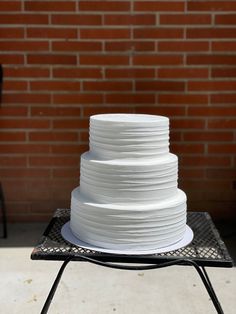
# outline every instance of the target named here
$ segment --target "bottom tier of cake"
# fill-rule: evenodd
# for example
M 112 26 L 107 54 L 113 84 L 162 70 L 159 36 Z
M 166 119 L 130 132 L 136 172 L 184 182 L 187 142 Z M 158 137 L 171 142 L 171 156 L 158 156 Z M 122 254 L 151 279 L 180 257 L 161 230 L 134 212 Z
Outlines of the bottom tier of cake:
M 156 203 L 148 204 L 99 204 L 86 200 L 80 192 L 80 188 L 78 187 L 72 191 L 71 206 L 71 215 L 70 226 L 73 233 L 76 237 L 85 242 L 102 248 L 126 250 L 147 249 L 154 249 L 166 247 L 181 240 L 186 230 L 186 195 L 182 190 L 178 189 L 174 196 Z

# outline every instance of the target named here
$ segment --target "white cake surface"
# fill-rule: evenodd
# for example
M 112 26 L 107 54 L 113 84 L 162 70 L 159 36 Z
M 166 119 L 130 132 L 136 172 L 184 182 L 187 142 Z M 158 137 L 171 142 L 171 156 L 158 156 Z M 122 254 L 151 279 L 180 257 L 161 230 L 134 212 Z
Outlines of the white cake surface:
M 81 155 L 81 163 L 80 187 L 73 190 L 71 201 L 71 215 L 70 226 L 74 235 L 83 241 L 104 248 L 124 250 L 152 249 L 165 247 L 181 240 L 185 232 L 186 226 L 186 194 L 179 189 L 177 183 L 178 161 L 177 156 L 169 152 L 169 118 L 160 116 L 133 114 L 103 114 L 90 117 L 90 151 Z

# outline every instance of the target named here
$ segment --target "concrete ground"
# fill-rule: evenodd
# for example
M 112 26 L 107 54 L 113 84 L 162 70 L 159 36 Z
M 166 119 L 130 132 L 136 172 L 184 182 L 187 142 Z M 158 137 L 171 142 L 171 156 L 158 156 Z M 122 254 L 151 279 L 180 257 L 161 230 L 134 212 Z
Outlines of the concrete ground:
M 101 267 L 84 262 L 71 262 L 65 271 L 48 313 L 53 314 L 108 314 L 112 313 L 127 314 L 181 313 L 202 314 L 216 313 L 207 293 L 196 271 L 191 267 L 175 266 L 163 269 L 144 271 L 130 271 L 114 270 Z M 1 281 L 0 304 L 0 314 L 38 314 L 41 310 L 61 263 L 50 261 L 33 261 L 29 259 L 33 246 L 46 226 L 42 224 L 26 225 L 9 225 L 9 239 L 0 239 L 0 275 Z M 207 268 L 208 273 L 223 308 L 226 314 L 236 314 L 236 268 Z

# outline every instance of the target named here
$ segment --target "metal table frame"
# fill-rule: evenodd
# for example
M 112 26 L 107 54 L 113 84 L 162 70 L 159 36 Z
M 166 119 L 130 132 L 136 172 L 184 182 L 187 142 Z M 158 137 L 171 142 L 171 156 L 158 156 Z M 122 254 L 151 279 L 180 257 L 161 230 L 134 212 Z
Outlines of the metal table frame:
M 122 255 L 103 253 L 82 248 L 69 243 L 61 237 L 61 228 L 70 218 L 70 210 L 66 209 L 58 209 L 55 213 L 53 217 L 38 243 L 31 254 L 31 259 L 36 260 L 61 260 L 63 263 L 60 269 L 49 293 L 42 310 L 40 314 L 47 314 L 48 310 L 59 283 L 64 270 L 70 261 L 87 261 L 99 265 L 112 268 L 127 270 L 147 270 L 165 267 L 175 265 L 192 265 L 198 273 L 213 303 L 217 313 L 223 314 L 223 310 L 217 297 L 205 268 L 206 267 L 233 267 L 233 262 L 228 252 L 226 247 L 212 221 L 208 213 L 204 212 L 188 212 L 187 216 L 188 224 L 192 229 L 194 233 L 194 238 L 190 245 L 183 248 L 170 252 L 158 254 L 144 255 Z M 132 265 L 132 262 L 139 265 Z
M 1 214 L 2 218 L 3 234 L 1 237 L 3 238 L 7 238 L 7 222 L 6 211 L 4 195 L 3 190 L 1 183 L 0 184 L 0 208 L 2 213 Z

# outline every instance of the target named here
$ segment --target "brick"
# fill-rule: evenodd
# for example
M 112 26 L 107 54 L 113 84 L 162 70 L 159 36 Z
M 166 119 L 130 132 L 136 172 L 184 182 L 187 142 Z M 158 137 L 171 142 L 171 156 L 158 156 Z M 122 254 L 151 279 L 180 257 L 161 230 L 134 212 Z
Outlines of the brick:
M 49 153 L 50 151 L 50 146 L 46 144 L 26 144 L 20 143 L 22 144 L 13 144 L 15 145 L 9 144 L 0 144 L 0 149 L 2 154 L 38 154 Z
M 79 118 L 73 119 L 62 119 L 54 120 L 53 123 L 53 129 L 75 129 L 88 128 L 89 124 L 87 119 L 82 119 L 78 117 Z
M 236 23 L 236 14 L 218 14 L 216 15 L 215 16 L 215 24 L 224 25 L 235 25 Z
M 195 168 L 204 167 L 215 167 L 217 166 L 222 167 L 226 167 L 230 166 L 231 162 L 230 158 L 225 156 L 183 156 L 181 161 L 184 166 L 190 166 Z
M 185 107 L 173 107 L 167 106 L 169 107 L 151 106 L 146 106 L 144 107 L 136 107 L 135 111 L 136 113 L 147 114 L 161 115 L 170 117 L 179 116 L 184 116 L 185 114 Z
M 34 156 L 30 156 L 29 159 L 29 164 L 30 166 L 42 167 L 71 167 L 69 168 L 77 167 L 79 166 L 79 162 L 77 157 L 63 156 L 39 156 L 41 157 Z
M 81 108 L 71 107 L 32 107 L 31 110 L 31 116 L 80 116 L 81 112 Z
M 117 81 L 86 81 L 88 82 L 83 82 L 83 87 L 84 91 L 128 91 L 132 90 L 132 82 L 130 81 L 121 81 L 123 82 Z
M 29 140 L 32 141 L 46 142 L 50 141 L 55 142 L 62 142 L 67 141 L 65 142 L 72 141 L 78 141 L 78 134 L 75 132 L 40 132 L 36 131 L 38 132 L 30 132 L 29 135 Z
M 76 52 L 83 51 L 101 51 L 102 49 L 102 43 L 100 42 L 96 42 L 92 41 L 88 42 L 84 41 L 70 41 L 64 42 L 66 41 L 59 41 L 61 42 L 55 41 L 57 42 L 52 42 L 52 50 L 55 51 L 78 51 Z
M 212 44 L 212 51 L 222 51 L 226 52 L 231 51 L 235 51 L 236 49 L 236 42 L 234 41 L 213 41 Z
M 210 39 L 217 38 L 221 39 L 230 38 L 235 38 L 235 29 L 233 28 L 190 28 L 186 30 L 186 37 L 189 38 L 206 38 Z
M 58 2 L 59 1 L 25 1 L 25 10 L 28 11 L 49 11 L 47 12 L 54 11 L 63 11 L 61 12 L 70 11 L 75 11 L 76 7 L 76 3 L 73 1 L 60 1 L 60 5 Z
M 63 169 L 53 169 L 53 177 L 58 178 L 56 177 L 69 178 L 74 178 L 74 179 L 78 178 L 79 174 L 79 170 L 76 171 L 76 169 L 70 169 L 67 168 Z
M 185 87 L 185 83 L 184 82 L 168 81 L 136 81 L 135 84 L 135 90 L 138 91 L 184 91 Z
M 176 1 L 171 3 L 163 1 L 135 1 L 134 4 L 134 10 L 137 11 L 179 11 L 184 11 L 184 1 Z
M 49 54 L 31 54 L 27 56 L 27 63 L 30 64 L 52 64 L 76 65 L 77 63 L 77 57 L 74 55 L 67 55 Z
M 125 93 L 124 94 L 118 93 L 119 94 L 113 93 L 111 94 L 106 94 L 105 99 L 105 103 L 110 104 L 135 104 L 154 104 L 155 102 L 155 95 L 153 92 L 152 94 L 150 93 L 147 94 L 143 93 L 133 93 L 129 94 Z
M 194 24 L 199 25 L 211 24 L 211 15 L 209 14 L 160 14 L 160 24 L 175 25 L 190 25 Z
M 171 78 L 175 79 L 192 78 L 207 78 L 209 77 L 208 70 L 207 68 L 180 68 L 182 67 L 174 68 L 166 68 L 162 67 L 157 70 L 157 77 L 162 78 L 171 79 Z
M 77 38 L 77 29 L 75 28 L 61 28 L 39 27 L 35 28 L 37 27 L 31 28 L 33 27 L 28 27 L 26 30 L 26 34 L 28 38 L 67 38 L 65 39 L 73 38 Z
M 83 131 L 85 132 L 80 132 L 80 138 L 81 142 L 87 142 L 88 144 L 89 139 L 89 135 L 88 131 Z M 96 108 L 95 111 L 96 113 Z
M 225 94 L 221 93 L 223 94 L 214 94 L 210 96 L 210 100 L 211 104 L 235 104 L 236 100 L 236 94 Z
M 201 132 L 191 132 L 189 131 L 185 133 L 183 133 L 183 137 L 184 141 L 189 141 L 193 142 L 198 141 L 196 142 L 203 141 L 207 141 L 205 142 L 212 141 L 216 142 L 227 141 L 232 141 L 233 139 L 233 132 L 224 132 L 226 131 L 217 132 L 205 131 L 201 130 Z
M 25 133 L 26 132 L 1 132 L 0 135 L 0 141 L 4 142 L 25 141 L 26 138 Z
M 0 156 L 0 163 L 1 167 L 26 167 L 27 162 L 27 158 L 24 156 Z
M 236 174 L 235 169 L 215 168 L 217 169 L 207 169 L 206 172 L 207 178 L 214 179 L 235 179 Z
M 90 94 L 92 93 L 87 94 L 83 94 L 81 93 L 77 94 L 73 94 L 69 93 L 71 94 L 66 94 L 54 95 L 53 98 L 53 103 L 56 104 L 76 104 L 74 105 L 83 104 L 102 104 L 103 102 L 103 95 L 101 94 Z
M 151 39 L 149 38 L 156 39 L 168 39 L 172 38 L 174 39 L 183 38 L 183 29 L 181 28 L 150 28 L 144 27 L 146 28 L 140 28 L 134 29 L 133 33 L 134 35 L 134 39 Z
M 16 168 L 18 169 L 11 168 L 9 169 L 0 169 L 0 176 L 5 177 L 19 178 L 34 177 L 44 177 L 42 178 L 49 177 L 50 175 L 50 170 L 48 169 L 30 169 L 24 168 L 26 169 L 22 169 Z
M 132 14 L 134 15 L 128 14 L 105 14 L 104 17 L 104 24 L 107 25 L 155 25 L 156 23 L 156 18 L 155 14 Z
M 213 116 L 235 116 L 236 114 L 236 107 L 227 107 L 223 106 L 225 107 L 202 107 L 188 108 L 188 114 L 194 116 L 204 116 L 208 117 Z
M 2 107 L 4 106 L 0 107 L 0 116 L 12 116 L 10 117 L 16 116 L 18 117 L 27 116 L 28 112 L 28 108 L 26 107 L 17 107 L 13 106 L 9 107 L 10 106 Z
M 0 24 L 24 24 L 22 25 L 31 24 L 48 24 L 49 19 L 47 14 L 25 14 L 21 12 L 19 14 L 13 13 L 15 14 L 0 14 Z
M 80 82 L 68 81 L 50 81 L 41 81 L 37 80 L 39 81 L 34 81 L 30 82 L 30 90 L 35 91 L 40 91 L 38 90 L 47 91 L 62 91 L 60 92 L 67 91 L 80 91 Z
M 150 78 L 154 78 L 155 76 L 155 71 L 154 69 L 140 68 L 128 68 L 128 67 L 123 69 L 115 68 L 110 68 L 105 70 L 105 77 L 108 78 Z
M 27 82 L 25 81 L 17 81 L 9 80 L 5 80 L 3 83 L 3 87 L 4 91 L 23 91 L 27 90 Z
M 225 91 L 234 91 L 236 88 L 236 81 L 189 81 L 188 84 L 188 90 L 191 91 L 220 91 L 218 90 Z
M 179 172 L 179 176 L 187 179 L 191 178 L 198 179 L 203 179 L 205 176 L 205 170 L 203 169 L 191 169 L 187 168 L 187 169 L 180 168 Z M 201 201 L 202 197 L 202 193 L 199 189 L 198 191 L 188 191 L 188 197 L 191 192 L 191 198 L 198 199 L 198 197 Z
M 94 107 L 87 107 L 83 109 L 83 115 L 88 117 L 95 114 L 108 113 L 133 113 L 133 109 L 129 107 L 116 107 L 106 106 L 108 107 L 102 106 L 104 107 L 98 107 L 100 108 Z M 88 140 L 87 136 L 86 139 L 87 140 Z M 85 140 L 84 137 L 83 140 Z
M 175 129 L 204 129 L 205 125 L 205 123 L 204 119 L 191 119 L 187 118 L 189 119 L 175 119 L 171 121 L 171 127 L 173 127 Z M 195 145 L 193 144 L 192 144 L 193 146 Z
M 3 51 L 33 51 L 37 50 L 40 51 L 44 51 L 49 49 L 49 43 L 45 41 L 39 41 L 41 42 L 35 41 L 29 41 L 23 40 L 25 41 L 0 41 L 0 49 Z
M 209 51 L 209 43 L 205 41 L 180 41 L 170 42 L 165 41 L 161 42 L 158 42 L 158 51 L 165 51 L 172 52 L 170 51 L 182 52 L 186 52 L 205 51 Z
M 236 55 L 231 54 L 227 55 L 204 55 L 198 54 L 200 55 L 188 55 L 187 58 L 187 64 L 190 65 L 218 65 L 216 64 L 223 65 L 235 65 L 236 63 Z
M 90 14 L 52 14 L 51 18 L 51 22 L 52 24 L 65 25 L 90 25 L 88 26 L 95 25 L 101 25 L 102 23 L 102 15 Z
M 12 192 L 10 192 L 6 202 L 7 209 L 7 213 L 11 215 L 13 214 L 11 213 L 21 213 L 26 214 L 26 212 L 29 217 L 29 203 L 25 201 L 23 201 L 15 203 L 14 200 Z M 7 180 L 4 181 L 7 182 Z M 6 191 L 7 193 L 7 190 Z
M 205 1 L 201 0 L 203 1 L 192 1 L 187 3 L 187 10 L 190 11 L 231 11 L 236 10 L 236 5 L 235 1 Z
M 236 68 L 212 68 L 211 71 L 211 76 L 215 78 L 225 78 L 236 77 Z
M 96 28 L 98 29 L 94 29 L 90 28 L 92 29 L 80 29 L 80 38 L 83 39 L 129 39 L 130 37 L 130 29 L 121 29 L 113 28 L 115 29 L 110 28 L 102 29 Z
M 209 144 L 208 147 L 208 151 L 209 153 L 226 154 L 235 154 L 236 152 L 236 144 L 234 143 L 232 143 L 227 144 Z
M 4 194 L 7 196 L 5 196 L 8 200 L 21 201 L 27 199 L 28 195 L 27 196 L 26 186 L 25 182 L 22 182 L 21 177 L 17 177 L 12 180 L 12 178 L 11 176 L 5 177 L 4 188 Z M 9 181 L 14 181 L 10 183 L 12 184 L 10 186 Z M 15 168 L 14 170 L 16 170 Z M 21 168 L 20 170 L 22 170 Z M 12 196 L 13 195 L 15 196 Z
M 17 93 L 4 93 L 2 99 L 3 102 L 9 104 L 13 103 L 14 104 L 38 104 L 42 103 L 44 104 L 48 104 L 51 102 L 51 98 L 50 94 L 37 94 L 21 93 L 23 94 Z
M 129 63 L 129 58 L 128 56 L 118 55 L 80 55 L 80 64 L 83 65 L 117 65 L 115 66 L 122 65 L 128 65 Z
M 208 199 L 216 201 L 231 201 L 229 200 L 235 201 L 235 191 L 225 190 L 220 193 L 217 193 L 217 191 L 212 190 L 210 191 L 205 191 L 204 193 Z
M 207 95 L 193 94 L 188 94 L 184 93 L 186 94 L 160 94 L 158 97 L 158 103 L 162 104 L 181 105 L 179 104 L 192 105 L 201 105 L 208 104 L 208 99 Z
M 20 39 L 24 38 L 24 28 L 22 27 L 4 27 L 0 28 L 0 38 L 9 39 L 13 38 L 16 39 Z
M 9 54 L 3 55 L 5 54 L 0 54 L 0 63 L 5 65 L 7 64 L 14 65 L 23 64 L 24 62 L 24 56 L 20 54 Z
M 51 123 L 47 120 L 31 119 L 25 119 L 21 118 L 21 119 L 6 119 L 1 121 L 0 128 L 17 129 L 25 129 L 40 128 L 38 129 L 45 128 L 49 128 L 50 124 Z
M 79 4 L 79 10 L 82 11 L 99 11 L 103 12 L 112 11 L 129 11 L 130 9 L 130 2 L 128 1 L 88 1 L 80 1 Z
M 172 143 L 171 147 L 171 151 L 176 154 L 181 154 L 179 155 L 186 154 L 196 154 L 203 153 L 204 151 L 204 144 L 195 144 L 197 143 L 191 144 L 185 144 L 187 143 L 181 144 L 174 144 Z
M 91 78 L 102 78 L 102 72 L 101 68 L 90 68 L 92 67 L 84 68 L 76 68 L 72 67 L 74 68 L 57 68 L 53 69 L 53 77 L 56 78 L 84 78 L 82 79 Z
M 170 130 L 170 142 L 172 143 L 176 141 L 179 142 L 177 141 L 181 141 L 182 136 L 181 132 L 177 131 L 177 132 L 173 130 Z
M 18 66 L 20 67 L 5 67 L 4 70 L 4 76 L 7 77 L 12 77 L 17 78 L 15 77 L 24 78 L 31 78 L 49 77 L 49 70 L 48 68 L 44 68 L 38 67 L 40 68 L 30 67 L 22 67 Z
M 214 191 L 218 190 L 222 191 L 224 189 L 230 189 L 230 183 L 229 181 L 221 180 L 215 180 L 217 179 L 211 180 L 208 179 L 203 181 L 195 180 L 185 180 L 181 181 L 181 185 L 183 189 L 198 189 L 200 188 L 206 190 L 214 190 Z M 185 156 L 182 158 L 192 158 L 192 156 Z M 199 155 L 198 157 L 200 157 Z
M 128 51 L 132 51 L 130 52 L 139 51 L 155 51 L 155 42 L 151 41 L 116 41 L 114 42 L 105 42 L 105 50 L 108 51 L 123 51 L 121 52 Z
M 0 11 L 20 11 L 21 9 L 21 2 L 19 1 L 1 1 L 0 4 Z
M 19 212 L 12 214 L 8 214 L 8 216 L 9 222 L 14 223 L 30 223 L 28 222 L 34 223 L 32 222 L 39 223 L 46 223 L 52 216 L 52 212 L 49 211 L 49 208 L 57 208 L 60 206 L 54 204 L 54 207 L 51 207 L 52 205 L 47 202 L 47 205 L 45 204 L 46 208 L 47 207 L 48 213 L 41 214 L 37 213 L 34 213 L 31 209 L 30 214 L 31 215 L 22 213 L 22 210 L 19 215 Z M 29 206 L 31 205 L 27 203 L 28 207 Z M 11 207 L 12 209 L 12 204 L 10 204 Z M 24 208 L 26 208 L 25 206 L 24 204 Z M 67 207 L 62 207 L 65 208 Z
M 182 65 L 183 63 L 183 57 L 180 55 L 149 55 L 145 54 L 147 55 L 134 55 L 133 58 L 133 64 L 136 65 L 144 66 L 153 65 Z
M 236 127 L 236 119 L 231 119 L 227 118 L 225 119 L 212 119 L 208 121 L 208 128 L 211 129 L 235 129 Z
M 59 144 L 61 145 L 53 145 L 52 148 L 52 153 L 59 154 L 64 154 L 62 155 L 69 154 L 74 154 L 78 155 L 78 160 L 82 152 L 88 151 L 88 145 L 77 145 L 79 144 L 74 145 L 70 144 L 69 145 L 65 145 Z

